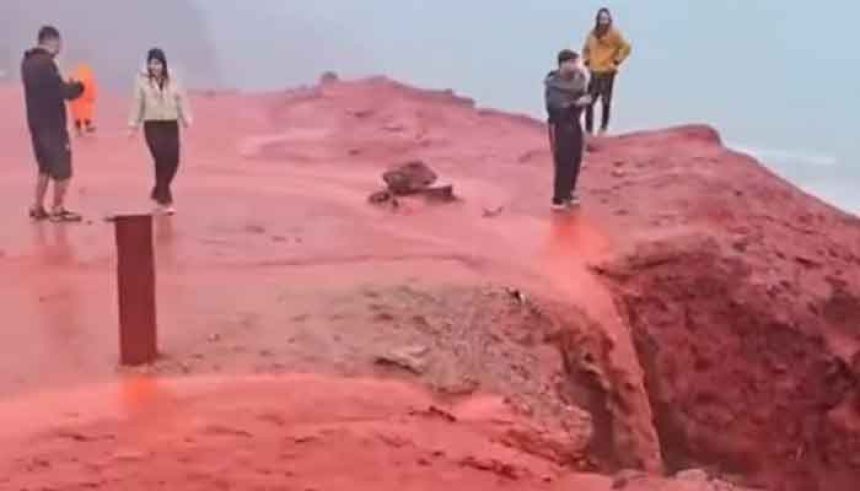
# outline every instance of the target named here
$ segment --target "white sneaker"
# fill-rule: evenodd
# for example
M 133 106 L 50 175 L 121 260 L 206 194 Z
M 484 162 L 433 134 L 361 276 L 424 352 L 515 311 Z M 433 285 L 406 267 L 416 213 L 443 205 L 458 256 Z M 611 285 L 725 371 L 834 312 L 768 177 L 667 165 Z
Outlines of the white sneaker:
M 566 211 L 570 208 L 569 207 L 568 203 L 553 203 L 551 206 L 551 210 L 555 212 L 561 212 Z
M 171 205 L 159 205 L 154 209 L 153 214 L 155 215 L 168 216 L 172 216 L 176 214 L 176 209 Z

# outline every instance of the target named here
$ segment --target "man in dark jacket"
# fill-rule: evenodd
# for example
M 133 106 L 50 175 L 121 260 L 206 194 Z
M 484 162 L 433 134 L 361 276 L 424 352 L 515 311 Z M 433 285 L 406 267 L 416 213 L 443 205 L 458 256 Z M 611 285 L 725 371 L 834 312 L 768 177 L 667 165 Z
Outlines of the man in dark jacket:
M 67 126 L 67 117 L 65 101 L 75 99 L 83 93 L 83 85 L 78 82 L 65 82 L 61 76 L 55 60 L 62 47 L 60 32 L 55 27 L 45 26 L 38 33 L 38 46 L 26 52 L 22 63 L 21 70 L 25 93 L 28 123 L 39 172 L 36 189 L 35 203 L 30 210 L 30 216 L 36 220 L 50 219 L 54 221 L 80 221 L 81 216 L 65 209 L 65 198 L 72 174 L 70 141 Z M 50 180 L 54 180 L 54 201 L 50 214 L 44 208 L 44 200 Z
M 587 94 L 588 82 L 588 74 L 579 64 L 579 56 L 571 50 L 562 50 L 558 56 L 558 70 L 551 72 L 545 80 L 545 98 L 549 121 L 550 142 L 555 164 L 554 194 L 552 202 L 553 210 L 564 211 L 580 203 L 573 193 L 579 175 L 582 159 L 584 143 L 584 136 L 581 122 L 583 109 L 591 103 L 591 97 Z

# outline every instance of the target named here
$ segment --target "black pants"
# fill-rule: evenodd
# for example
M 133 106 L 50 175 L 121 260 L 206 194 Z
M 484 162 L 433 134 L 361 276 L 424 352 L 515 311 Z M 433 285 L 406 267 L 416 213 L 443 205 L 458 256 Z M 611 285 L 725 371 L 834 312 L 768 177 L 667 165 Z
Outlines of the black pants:
M 616 73 L 596 73 L 592 72 L 588 90 L 595 102 L 586 108 L 586 129 L 589 133 L 593 133 L 594 127 L 594 108 L 599 100 L 602 104 L 603 108 L 601 124 L 601 130 L 606 131 L 609 127 L 614 86 Z
M 551 123 L 549 128 L 552 151 L 554 158 L 555 170 L 553 204 L 562 204 L 572 199 L 574 190 L 578 181 L 582 160 L 584 141 L 582 129 L 578 119 L 571 122 Z
M 174 121 L 149 121 L 144 123 L 144 130 L 147 144 L 155 163 L 155 184 L 150 197 L 161 205 L 169 205 L 173 203 L 173 198 L 171 190 L 171 184 L 178 170 L 180 155 L 180 136 L 178 122 Z

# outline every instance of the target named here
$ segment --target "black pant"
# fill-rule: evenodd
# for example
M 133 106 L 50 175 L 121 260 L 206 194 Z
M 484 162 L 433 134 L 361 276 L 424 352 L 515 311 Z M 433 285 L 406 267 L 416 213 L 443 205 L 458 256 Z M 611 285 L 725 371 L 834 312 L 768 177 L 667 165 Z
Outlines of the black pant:
M 573 192 L 576 187 L 580 171 L 584 144 L 583 132 L 578 119 L 572 121 L 557 123 L 550 123 L 549 129 L 555 168 L 553 204 L 562 204 L 573 199 Z
M 178 121 L 149 121 L 144 123 L 144 130 L 147 144 L 155 164 L 155 184 L 150 197 L 161 205 L 169 205 L 173 203 L 173 199 L 170 187 L 178 169 L 180 157 L 180 138 Z
M 589 133 L 593 133 L 594 127 L 594 108 L 598 100 L 602 102 L 603 110 L 601 124 L 601 128 L 604 132 L 608 129 L 610 121 L 612 100 L 616 73 L 596 73 L 592 72 L 588 90 L 594 99 L 594 103 L 586 108 L 586 129 Z

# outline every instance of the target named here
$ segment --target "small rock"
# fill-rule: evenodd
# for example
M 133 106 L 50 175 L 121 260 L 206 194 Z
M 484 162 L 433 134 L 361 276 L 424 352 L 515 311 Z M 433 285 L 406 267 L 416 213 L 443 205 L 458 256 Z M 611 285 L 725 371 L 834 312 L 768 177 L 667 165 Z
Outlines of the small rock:
M 383 179 L 388 187 L 388 190 L 395 195 L 400 195 L 413 194 L 419 191 L 430 187 L 438 178 L 437 174 L 426 164 L 421 161 L 412 161 L 386 171 L 383 175 Z
M 324 85 L 327 84 L 337 83 L 339 81 L 339 77 L 336 72 L 328 71 L 321 75 L 320 79 L 320 83 Z
M 408 446 L 411 441 L 401 435 L 385 433 L 378 433 L 377 435 L 380 440 L 390 446 L 396 448 L 402 448 Z
M 319 440 L 319 435 L 307 433 L 308 434 L 303 434 L 291 436 L 290 438 L 294 443 L 301 444 L 311 443 Z
M 493 473 L 501 477 L 512 480 L 518 480 L 520 476 L 518 471 L 513 465 L 494 459 L 480 459 L 470 456 L 463 459 L 459 462 L 462 466 Z
M 391 123 L 384 126 L 383 125 L 383 130 L 388 131 L 386 132 L 399 133 L 405 131 L 406 127 L 401 124 L 397 124 Z
M 420 191 L 420 192 L 428 201 L 435 202 L 449 203 L 450 202 L 456 201 L 452 185 L 429 187 Z
M 681 481 L 696 482 L 707 482 L 709 478 L 708 474 L 704 470 L 698 469 L 690 469 L 679 472 L 675 476 L 675 478 Z
M 599 138 L 590 137 L 586 141 L 585 148 L 586 152 L 591 153 L 598 153 L 604 150 L 605 146 Z
M 117 461 L 122 461 L 126 462 L 133 461 L 141 461 L 146 459 L 147 455 L 143 452 L 131 450 L 119 450 L 113 455 L 113 459 Z
M 436 406 L 430 406 L 426 413 L 430 416 L 439 417 L 447 421 L 452 423 L 457 421 L 457 417 L 447 411 Z
M 444 380 L 433 385 L 434 390 L 441 394 L 457 397 L 467 396 L 475 393 L 480 386 L 480 382 L 472 377 L 466 376 L 462 376 L 451 379 Z
M 795 261 L 802 266 L 810 269 L 814 268 L 818 268 L 822 267 L 822 263 L 813 258 L 802 256 L 796 256 Z
M 617 168 L 612 171 L 612 175 L 615 177 L 620 178 L 625 176 L 626 174 L 624 170 L 619 168 Z
M 429 352 L 429 348 L 422 346 L 414 346 L 396 349 L 376 357 L 375 362 L 378 365 L 395 366 L 406 370 L 418 375 L 423 374 L 427 369 L 428 362 L 423 358 Z
M 527 302 L 527 297 L 523 292 L 518 289 L 512 288 L 505 288 L 506 293 L 516 302 L 520 304 L 523 304 Z
M 517 161 L 521 164 L 524 164 L 532 162 L 541 158 L 546 155 L 548 158 L 548 151 L 541 149 L 540 150 L 534 149 L 521 154 Z
M 494 218 L 500 215 L 504 210 L 504 206 L 500 206 L 492 209 L 484 208 L 482 215 L 484 218 Z
M 395 321 L 395 317 L 391 314 L 387 312 L 378 312 L 374 317 L 374 321 L 387 323 Z
M 389 202 L 393 200 L 393 195 L 391 192 L 384 190 L 372 193 L 368 198 L 368 202 L 372 204 L 381 204 Z
M 612 489 L 625 489 L 630 484 L 638 480 L 644 479 L 647 475 L 643 472 L 639 470 L 625 469 L 616 474 L 613 479 Z

